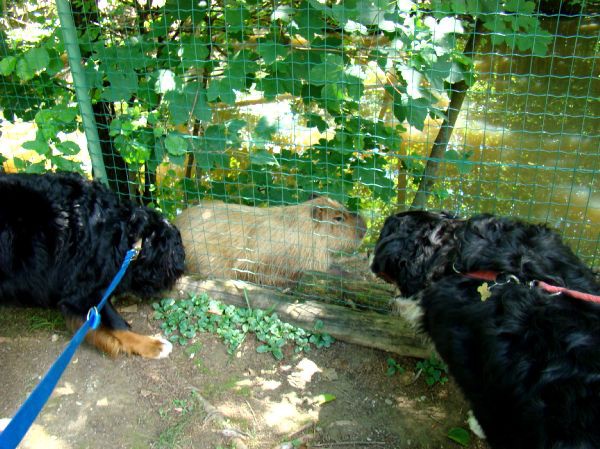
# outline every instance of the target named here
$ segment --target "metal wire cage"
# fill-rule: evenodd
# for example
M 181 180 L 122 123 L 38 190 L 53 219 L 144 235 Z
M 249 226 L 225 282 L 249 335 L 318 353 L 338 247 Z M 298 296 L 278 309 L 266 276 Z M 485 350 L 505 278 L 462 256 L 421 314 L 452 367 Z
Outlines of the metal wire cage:
M 18 2 L 8 7 L 0 24 L 0 106 L 3 114 L 2 161 L 4 171 L 78 170 L 93 174 L 121 194 L 155 206 L 180 225 L 197 262 L 189 265 L 197 272 L 279 286 L 298 281 L 307 270 L 326 271 L 339 280 L 341 272 L 368 273 L 368 248 L 374 243 L 382 219 L 392 211 L 415 207 L 450 210 L 463 214 L 490 212 L 546 223 L 559 230 L 578 254 L 592 266 L 598 265 L 600 194 L 597 187 L 600 155 L 598 6 L 585 0 L 556 2 L 475 2 L 463 1 L 335 2 L 301 1 L 277 3 L 254 1 L 200 2 L 183 0 L 137 2 L 103 1 L 52 2 Z M 29 123 L 36 123 L 22 136 L 16 131 Z

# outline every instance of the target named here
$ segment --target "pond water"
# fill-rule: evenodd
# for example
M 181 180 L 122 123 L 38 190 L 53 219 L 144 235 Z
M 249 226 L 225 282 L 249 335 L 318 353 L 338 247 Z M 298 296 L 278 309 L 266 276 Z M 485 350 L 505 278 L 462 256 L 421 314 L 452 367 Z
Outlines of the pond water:
M 439 186 L 445 193 L 436 200 L 436 207 L 463 212 L 493 212 L 547 223 L 560 231 L 576 252 L 592 265 L 600 267 L 600 73 L 599 38 L 600 24 L 597 19 L 564 18 L 547 18 L 543 24 L 545 29 L 558 35 L 545 57 L 506 55 L 506 51 L 488 46 L 476 63 L 480 81 L 468 95 L 450 145 L 461 155 L 470 154 L 463 164 L 446 163 L 441 166 Z M 406 136 L 408 145 L 430 148 L 437 129 L 413 137 Z

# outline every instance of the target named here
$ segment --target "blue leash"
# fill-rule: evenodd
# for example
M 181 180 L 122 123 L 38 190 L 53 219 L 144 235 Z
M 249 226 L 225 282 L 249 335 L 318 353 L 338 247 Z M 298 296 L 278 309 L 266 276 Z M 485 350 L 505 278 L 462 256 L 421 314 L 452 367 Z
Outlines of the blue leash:
M 15 449 L 19 444 L 43 408 L 77 349 L 90 329 L 97 329 L 101 320 L 99 311 L 104 307 L 108 299 L 123 277 L 130 263 L 139 253 L 141 245 L 139 241 L 126 255 L 120 269 L 115 276 L 98 305 L 90 309 L 86 320 L 75 334 L 70 342 L 45 375 L 16 413 L 4 431 L 0 433 L 0 449 Z

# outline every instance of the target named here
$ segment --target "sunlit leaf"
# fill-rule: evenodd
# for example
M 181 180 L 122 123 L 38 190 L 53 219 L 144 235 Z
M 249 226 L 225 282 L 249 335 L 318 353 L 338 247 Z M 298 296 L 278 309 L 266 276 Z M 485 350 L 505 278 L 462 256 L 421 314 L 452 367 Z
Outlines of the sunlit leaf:
M 170 70 L 160 70 L 159 73 L 158 78 L 155 85 L 155 91 L 159 94 L 163 94 L 170 91 L 175 90 L 177 86 L 175 73 Z
M 15 72 L 18 78 L 23 81 L 28 81 L 32 79 L 35 75 L 35 71 L 29 66 L 26 60 L 23 58 L 17 61 Z
M 275 157 L 269 152 L 265 150 L 258 150 L 250 153 L 250 160 L 252 164 L 259 165 L 264 165 L 279 166 L 279 163 Z
M 57 148 L 62 154 L 67 155 L 76 155 L 80 153 L 81 149 L 78 144 L 72 141 L 65 141 L 58 143 L 56 146 Z
M 36 72 L 40 71 L 46 68 L 50 62 L 50 58 L 47 50 L 42 47 L 34 48 L 28 51 L 23 55 L 30 69 Z
M 170 155 L 177 156 L 181 156 L 187 153 L 187 143 L 185 139 L 180 135 L 173 133 L 166 136 L 164 144 L 167 151 Z
M 331 402 L 337 399 L 336 395 L 324 393 L 326 394 L 321 394 L 316 396 L 314 399 L 315 402 L 321 405 Z
M 7 56 L 0 61 L 0 75 L 4 76 L 8 76 L 15 70 L 17 63 L 17 58 L 13 56 Z
M 51 153 L 51 149 L 47 142 L 36 140 L 31 141 L 23 142 L 22 147 L 25 149 L 32 150 L 41 155 L 48 155 Z

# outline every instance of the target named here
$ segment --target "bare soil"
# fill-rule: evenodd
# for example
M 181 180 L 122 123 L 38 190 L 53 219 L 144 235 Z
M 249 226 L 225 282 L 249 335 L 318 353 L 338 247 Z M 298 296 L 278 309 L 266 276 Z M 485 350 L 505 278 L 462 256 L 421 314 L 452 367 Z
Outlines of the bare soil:
M 448 430 L 456 426 L 466 428 L 467 405 L 452 380 L 443 385 L 427 386 L 423 376 L 415 377 L 415 359 L 395 359 L 406 371 L 402 374 L 386 376 L 388 353 L 338 342 L 327 349 L 316 349 L 308 353 L 294 354 L 291 348 L 281 362 L 269 355 L 256 353 L 256 340 L 249 337 L 235 354 L 229 355 L 223 343 L 215 335 L 203 334 L 192 345 L 175 347 L 170 357 L 162 360 L 145 360 L 138 357 L 108 358 L 86 344 L 80 348 L 51 398 L 20 447 L 51 449 L 184 448 L 207 449 L 244 448 L 333 448 L 337 449 L 384 448 L 461 448 L 447 437 Z M 71 337 L 57 313 L 32 309 L 5 308 L 0 308 L 0 417 L 11 417 Z M 152 334 L 159 332 L 159 323 L 153 319 L 149 304 L 134 304 L 123 309 L 123 314 L 137 332 Z M 486 449 L 486 445 L 471 434 L 470 448 Z M 288 444 L 294 438 L 305 443 Z

